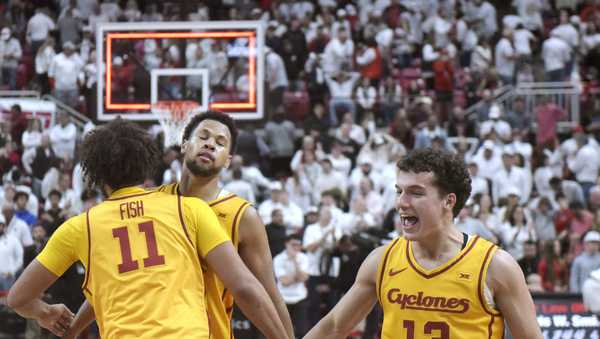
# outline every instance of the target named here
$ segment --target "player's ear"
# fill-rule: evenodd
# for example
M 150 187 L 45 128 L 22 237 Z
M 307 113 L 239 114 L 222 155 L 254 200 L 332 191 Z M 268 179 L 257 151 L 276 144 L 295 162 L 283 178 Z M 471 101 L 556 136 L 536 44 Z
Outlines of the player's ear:
M 185 153 L 186 151 L 187 146 L 188 144 L 188 140 L 183 140 L 180 148 L 181 149 L 181 153 Z
M 449 193 L 444 200 L 444 206 L 450 209 L 453 209 L 456 203 L 457 198 L 455 194 L 453 193 Z
M 231 163 L 231 161 L 233 157 L 231 154 L 229 154 L 225 163 L 224 168 L 228 169 Z

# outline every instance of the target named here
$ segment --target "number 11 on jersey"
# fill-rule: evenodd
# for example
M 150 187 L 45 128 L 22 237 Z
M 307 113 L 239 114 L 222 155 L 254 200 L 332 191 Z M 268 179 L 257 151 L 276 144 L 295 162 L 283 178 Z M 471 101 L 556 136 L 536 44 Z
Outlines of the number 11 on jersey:
M 121 251 L 122 263 L 118 265 L 118 269 L 119 273 L 126 273 L 135 270 L 139 268 L 138 260 L 133 260 L 132 255 L 128 228 L 124 226 L 112 229 L 113 237 L 118 239 Z M 148 221 L 138 224 L 139 232 L 143 232 L 145 235 L 148 254 L 148 257 L 143 259 L 144 267 L 149 267 L 165 264 L 165 259 L 163 255 L 159 255 L 158 250 L 156 237 L 153 223 L 152 221 Z

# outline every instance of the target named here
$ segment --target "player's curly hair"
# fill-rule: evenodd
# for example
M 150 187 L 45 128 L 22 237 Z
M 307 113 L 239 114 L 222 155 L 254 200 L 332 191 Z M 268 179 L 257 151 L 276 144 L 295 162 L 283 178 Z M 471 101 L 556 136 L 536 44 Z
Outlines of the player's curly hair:
M 416 173 L 431 172 L 434 176 L 433 183 L 438 189 L 439 193 L 444 194 L 454 193 L 456 196 L 456 203 L 453 209 L 453 214 L 455 218 L 462 209 L 471 192 L 471 179 L 465 163 L 459 156 L 443 151 L 434 150 L 430 148 L 425 148 L 412 151 L 398 162 L 397 166 L 400 171 Z
M 223 124 L 227 127 L 231 135 L 230 148 L 229 152 L 232 156 L 235 152 L 237 144 L 238 130 L 235 122 L 228 114 L 218 111 L 212 110 L 200 113 L 191 118 L 189 122 L 185 127 L 182 139 L 182 144 L 189 139 L 192 133 L 200 123 L 205 120 L 214 120 Z
M 158 163 L 160 152 L 149 133 L 135 123 L 118 118 L 104 125 L 94 128 L 84 139 L 81 150 L 81 163 L 83 171 L 91 187 L 108 185 L 112 189 L 117 189 L 129 186 L 139 185 L 154 174 Z

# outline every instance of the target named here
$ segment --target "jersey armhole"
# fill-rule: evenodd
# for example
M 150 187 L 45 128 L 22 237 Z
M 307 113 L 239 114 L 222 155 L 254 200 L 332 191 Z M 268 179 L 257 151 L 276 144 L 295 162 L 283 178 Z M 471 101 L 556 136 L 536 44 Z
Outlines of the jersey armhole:
M 89 209 L 86 213 L 86 225 L 87 247 L 87 264 L 85 268 L 85 274 L 84 281 L 82 285 L 82 290 L 87 293 L 91 297 L 92 293 L 87 286 L 89 282 L 91 269 L 90 263 L 91 265 L 91 233 L 90 218 L 89 214 L 91 213 Z
M 239 246 L 239 227 L 240 221 L 243 216 L 243 215 L 246 210 L 250 205 L 248 202 L 244 202 L 238 209 L 236 213 L 232 223 L 231 238 L 233 244 L 236 249 L 237 250 Z
M 498 310 L 491 307 L 486 300 L 485 294 L 485 290 L 487 282 L 487 276 L 492 258 L 498 249 L 498 246 L 492 244 L 487 250 L 480 270 L 478 282 L 478 297 L 479 301 L 485 312 L 493 316 L 501 316 L 501 314 Z
M 381 306 L 383 306 L 381 294 L 382 285 L 385 271 L 390 254 L 392 250 L 399 241 L 401 237 L 397 237 L 391 244 L 389 244 L 385 251 L 385 254 L 382 261 L 381 260 L 378 266 L 376 284 L 377 298 Z

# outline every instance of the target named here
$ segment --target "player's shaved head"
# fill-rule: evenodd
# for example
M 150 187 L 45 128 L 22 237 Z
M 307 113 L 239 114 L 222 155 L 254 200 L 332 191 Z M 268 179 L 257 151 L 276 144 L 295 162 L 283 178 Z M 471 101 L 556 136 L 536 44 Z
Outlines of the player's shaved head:
M 157 145 L 148 133 L 138 125 L 132 122 L 120 119 L 115 119 L 107 124 L 97 127 L 88 134 L 83 140 L 81 162 L 84 173 L 92 186 L 96 185 L 102 188 L 106 185 L 113 189 L 142 184 L 148 178 L 152 176 L 158 163 L 160 152 Z

